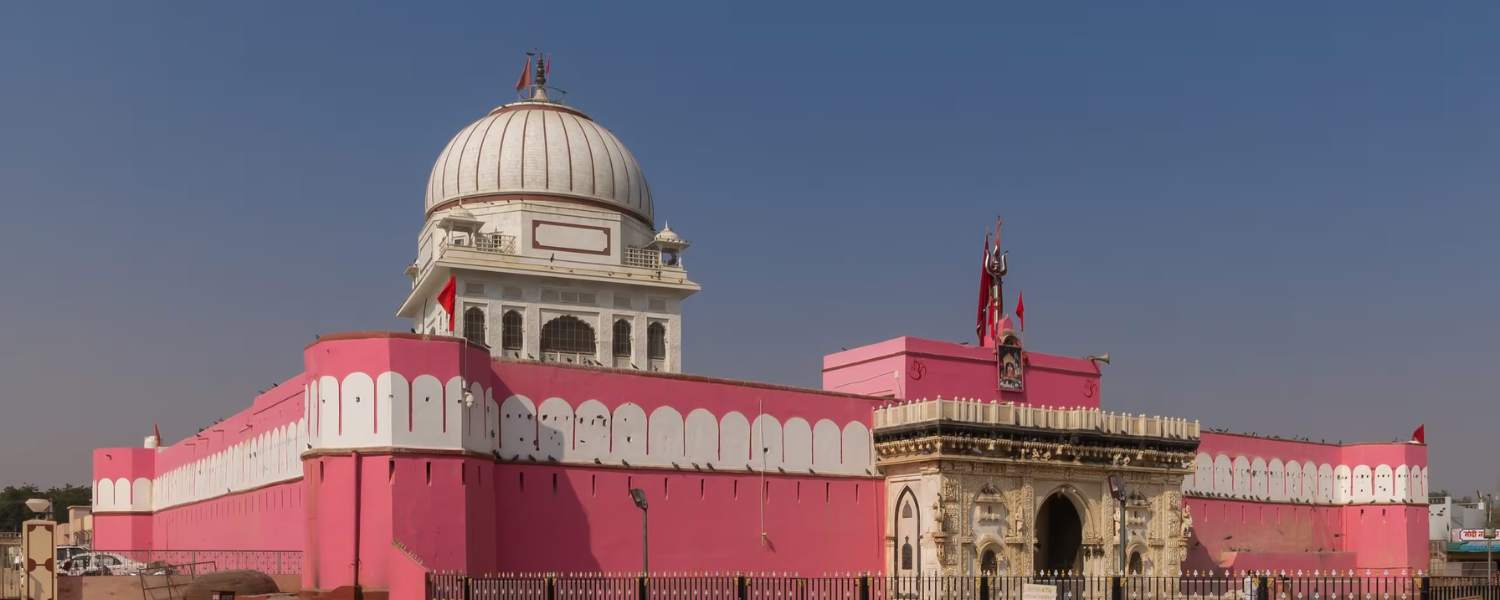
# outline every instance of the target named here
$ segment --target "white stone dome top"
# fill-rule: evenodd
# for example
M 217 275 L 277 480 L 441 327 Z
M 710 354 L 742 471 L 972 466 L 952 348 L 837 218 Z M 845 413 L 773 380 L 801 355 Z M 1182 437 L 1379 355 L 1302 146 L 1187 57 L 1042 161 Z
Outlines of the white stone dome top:
M 528 100 L 503 105 L 458 132 L 439 155 L 432 170 L 423 210 L 430 215 L 435 209 L 455 200 L 491 195 L 542 196 L 622 210 L 650 224 L 653 220 L 652 198 L 642 169 L 627 148 L 609 131 L 578 110 L 552 101 Z
M 653 237 L 656 242 L 671 245 L 677 245 L 686 246 L 687 242 L 671 229 L 669 223 Z

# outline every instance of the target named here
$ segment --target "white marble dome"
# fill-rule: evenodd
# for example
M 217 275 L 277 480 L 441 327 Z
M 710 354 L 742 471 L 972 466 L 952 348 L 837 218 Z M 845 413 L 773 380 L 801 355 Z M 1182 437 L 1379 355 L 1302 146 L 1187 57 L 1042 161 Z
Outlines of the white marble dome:
M 427 214 L 451 201 L 488 195 L 542 196 L 619 209 L 650 223 L 653 219 L 652 197 L 642 169 L 627 148 L 611 132 L 577 109 L 557 103 L 533 100 L 505 104 L 459 131 L 438 156 L 429 181 L 424 208 Z

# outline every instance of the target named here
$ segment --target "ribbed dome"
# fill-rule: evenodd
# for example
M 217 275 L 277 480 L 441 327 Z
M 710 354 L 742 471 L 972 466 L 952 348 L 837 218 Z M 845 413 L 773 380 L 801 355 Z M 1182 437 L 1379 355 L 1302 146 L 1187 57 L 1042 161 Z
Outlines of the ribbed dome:
M 651 195 L 642 170 L 627 148 L 609 131 L 576 109 L 551 102 L 524 101 L 503 105 L 458 132 L 439 155 L 431 174 L 424 207 L 426 212 L 451 200 L 493 194 L 542 194 L 565 197 L 620 208 L 650 223 L 654 220 Z

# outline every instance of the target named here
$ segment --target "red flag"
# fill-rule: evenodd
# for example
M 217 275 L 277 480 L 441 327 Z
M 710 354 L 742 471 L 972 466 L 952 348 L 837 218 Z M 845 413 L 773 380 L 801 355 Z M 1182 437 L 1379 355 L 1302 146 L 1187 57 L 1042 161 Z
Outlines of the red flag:
M 1425 424 L 1421 424 L 1413 431 L 1411 442 L 1419 444 L 1425 444 Z
M 521 74 L 517 81 L 515 88 L 518 92 L 527 87 L 531 84 L 531 72 L 532 66 L 531 57 L 528 55 L 525 65 Z
M 543 74 L 545 77 L 550 78 L 550 72 L 552 65 L 553 59 L 548 55 L 545 59 L 545 63 L 542 63 L 543 70 Z
M 992 280 L 987 265 L 989 254 L 990 240 L 987 234 L 981 262 L 981 274 L 976 322 L 976 332 L 980 345 L 984 343 L 989 317 L 989 296 Z
M 1018 294 L 1018 300 L 1015 309 L 1015 313 L 1018 319 L 1021 330 L 1024 331 L 1024 292 Z
M 449 279 L 437 296 L 437 299 L 441 307 L 448 313 L 448 331 L 453 333 L 455 326 L 456 277 L 450 275 Z

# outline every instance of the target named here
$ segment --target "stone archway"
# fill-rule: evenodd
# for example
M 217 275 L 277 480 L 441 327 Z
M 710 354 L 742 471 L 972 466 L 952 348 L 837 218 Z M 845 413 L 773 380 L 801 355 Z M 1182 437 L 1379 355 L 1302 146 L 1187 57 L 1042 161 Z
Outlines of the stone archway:
M 1060 490 L 1052 494 L 1043 502 L 1038 512 L 1035 523 L 1037 546 L 1033 564 L 1038 572 L 1082 572 L 1082 542 L 1083 518 L 1074 502 Z
M 1000 574 L 999 558 L 994 548 L 986 548 L 981 552 L 980 565 L 980 574 L 986 576 L 994 576 Z

